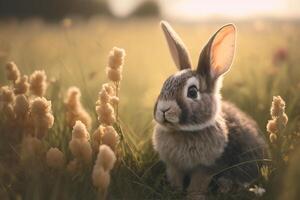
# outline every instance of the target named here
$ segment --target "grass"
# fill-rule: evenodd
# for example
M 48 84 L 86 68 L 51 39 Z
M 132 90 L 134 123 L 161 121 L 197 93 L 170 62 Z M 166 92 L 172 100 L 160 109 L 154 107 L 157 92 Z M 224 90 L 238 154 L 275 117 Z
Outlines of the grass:
M 179 199 L 183 196 L 169 187 L 166 181 L 164 166 L 159 160 L 151 145 L 151 139 L 153 124 L 152 119 L 153 105 L 164 80 L 176 70 L 168 51 L 167 46 L 158 24 L 159 19 L 135 19 L 127 21 L 116 21 L 108 19 L 95 19 L 87 21 L 74 21 L 72 26 L 68 27 L 58 24 L 46 24 L 38 20 L 22 22 L 13 21 L 9 22 L 0 22 L 0 67 L 0 82 L 2 86 L 5 82 L 4 64 L 11 60 L 15 61 L 22 73 L 29 74 L 36 69 L 44 69 L 52 82 L 47 93 L 47 98 L 51 100 L 55 119 L 55 123 L 44 142 L 48 146 L 58 147 L 67 153 L 71 132 L 65 125 L 63 100 L 67 87 L 76 86 L 81 89 L 83 103 L 93 118 L 93 130 L 98 126 L 95 111 L 95 102 L 102 83 L 106 82 L 105 71 L 108 53 L 113 46 L 123 47 L 127 54 L 125 61 L 120 97 L 120 124 L 124 137 L 119 146 L 119 160 L 113 171 L 109 199 Z M 300 67 L 299 45 L 300 41 L 300 26 L 295 22 L 269 22 L 262 22 L 258 28 L 257 22 L 237 22 L 238 32 L 236 57 L 232 69 L 225 77 L 222 92 L 224 99 L 232 101 L 256 120 L 264 133 L 267 121 L 270 117 L 269 111 L 273 95 L 279 95 L 286 101 L 289 120 L 288 127 L 284 130 L 286 135 L 299 131 L 300 113 Z M 20 191 L 9 191 L 13 193 L 22 193 L 25 199 L 95 199 L 95 190 L 91 184 L 90 175 L 92 168 L 87 168 L 85 173 L 77 176 L 71 177 L 63 173 L 59 174 L 52 171 L 42 171 L 38 172 L 31 169 L 34 178 L 28 182 L 28 176 L 16 181 L 22 183 Z M 175 28 L 184 40 L 191 53 L 195 65 L 201 49 L 212 33 L 218 29 L 222 24 L 216 23 L 202 23 L 193 25 L 175 24 Z M 283 168 L 278 169 L 272 165 L 272 174 L 268 183 L 260 178 L 256 184 L 266 187 L 267 192 L 263 198 L 272 199 L 277 194 L 274 184 L 275 177 Z M 251 199 L 255 198 L 254 194 L 245 191 L 241 193 L 219 196 L 213 195 L 211 199 Z M 287 53 L 287 58 L 275 64 L 273 60 L 276 52 L 279 48 L 283 48 Z M 4 183 L 0 183 L 2 188 L 11 188 Z

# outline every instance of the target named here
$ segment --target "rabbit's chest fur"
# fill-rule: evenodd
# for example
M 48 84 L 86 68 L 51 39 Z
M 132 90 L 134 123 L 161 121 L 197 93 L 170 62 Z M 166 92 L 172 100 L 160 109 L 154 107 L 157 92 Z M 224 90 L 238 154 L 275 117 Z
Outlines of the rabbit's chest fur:
M 209 166 L 213 164 L 222 154 L 227 143 L 227 130 L 225 124 L 219 124 L 207 128 L 197 132 L 187 132 L 173 131 L 165 128 L 160 125 L 156 125 L 153 137 L 153 142 L 155 150 L 159 153 L 161 159 L 168 164 L 171 164 L 181 170 L 186 171 L 191 170 L 196 167 L 200 165 Z

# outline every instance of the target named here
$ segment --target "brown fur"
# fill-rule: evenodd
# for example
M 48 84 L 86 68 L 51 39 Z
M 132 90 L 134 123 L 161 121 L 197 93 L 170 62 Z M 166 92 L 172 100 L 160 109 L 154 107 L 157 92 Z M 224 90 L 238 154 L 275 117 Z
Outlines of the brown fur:
M 153 146 L 167 166 L 167 175 L 171 185 L 179 189 L 183 189 L 185 180 L 188 180 L 187 189 L 189 198 L 204 199 L 208 186 L 213 180 L 219 184 L 219 188 L 222 192 L 229 189 L 225 187 L 221 188 L 224 184 L 229 183 L 242 185 L 255 179 L 258 175 L 259 171 L 257 167 L 257 163 L 252 161 L 258 159 L 262 159 L 268 156 L 265 153 L 266 145 L 259 133 L 256 123 L 249 117 L 232 104 L 221 101 L 221 96 L 219 92 L 222 80 L 222 75 L 229 70 L 233 58 L 235 39 L 235 28 L 232 24 L 223 27 L 214 34 L 202 51 L 200 57 L 196 70 L 186 69 L 187 65 L 177 67 L 180 69 L 185 69 L 169 77 L 165 82 L 156 103 L 154 110 L 154 117 L 157 122 L 153 136 Z M 176 42 L 178 35 L 174 37 L 174 30 L 169 30 L 170 25 L 163 26 L 165 33 L 171 32 L 173 34 L 166 34 L 169 46 L 173 47 L 182 43 L 182 41 Z M 174 54 L 174 47 L 171 51 L 175 56 L 175 63 L 180 64 L 179 60 L 186 60 L 188 57 L 184 47 Z M 218 50 L 220 46 L 227 49 L 226 57 L 222 57 Z M 213 45 L 215 41 L 218 45 Z M 215 60 L 221 57 L 221 60 Z

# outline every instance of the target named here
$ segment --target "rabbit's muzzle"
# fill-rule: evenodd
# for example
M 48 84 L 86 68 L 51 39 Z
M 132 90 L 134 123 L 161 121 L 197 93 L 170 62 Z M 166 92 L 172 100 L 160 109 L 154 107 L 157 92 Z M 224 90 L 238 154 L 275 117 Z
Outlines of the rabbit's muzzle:
M 179 123 L 179 117 L 181 113 L 181 111 L 176 101 L 172 100 L 159 100 L 155 111 L 155 119 L 158 123 L 165 124 L 174 124 Z

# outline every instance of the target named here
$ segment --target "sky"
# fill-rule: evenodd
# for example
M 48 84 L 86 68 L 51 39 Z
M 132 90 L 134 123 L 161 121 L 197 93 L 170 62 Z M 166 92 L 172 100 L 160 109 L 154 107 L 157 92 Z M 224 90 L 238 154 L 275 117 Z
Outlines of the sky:
M 242 18 L 265 17 L 288 18 L 300 18 L 300 0 L 155 0 L 159 4 L 162 14 L 165 18 L 169 18 L 189 21 L 198 20 L 214 17 L 225 17 Z M 113 13 L 117 16 L 121 17 L 129 15 L 137 7 L 145 0 L 107 0 Z

